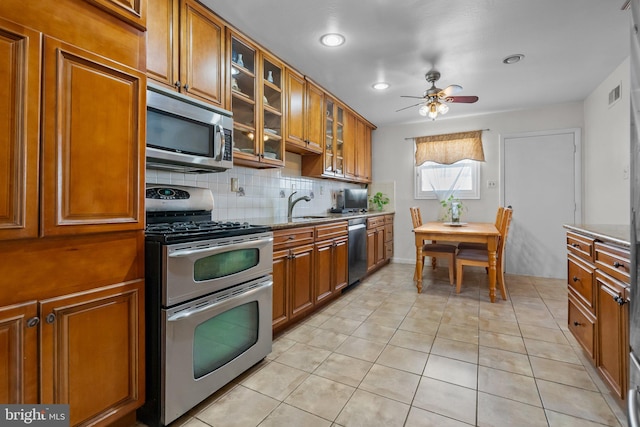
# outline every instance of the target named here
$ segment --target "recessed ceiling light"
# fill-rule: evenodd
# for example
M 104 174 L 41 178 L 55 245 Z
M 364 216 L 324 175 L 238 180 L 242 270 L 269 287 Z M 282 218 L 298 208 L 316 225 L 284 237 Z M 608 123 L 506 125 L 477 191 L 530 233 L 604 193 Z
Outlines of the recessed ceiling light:
M 514 54 L 508 56 L 504 58 L 502 62 L 509 65 L 514 64 L 521 61 L 525 56 L 522 54 Z
M 388 83 L 384 82 L 376 82 L 372 87 L 377 90 L 384 90 L 388 88 L 389 88 L 390 85 Z
M 329 33 L 331 34 L 326 34 L 322 36 L 320 40 L 323 45 L 330 47 L 334 47 L 342 45 L 345 41 L 345 37 L 340 34 L 334 33 Z

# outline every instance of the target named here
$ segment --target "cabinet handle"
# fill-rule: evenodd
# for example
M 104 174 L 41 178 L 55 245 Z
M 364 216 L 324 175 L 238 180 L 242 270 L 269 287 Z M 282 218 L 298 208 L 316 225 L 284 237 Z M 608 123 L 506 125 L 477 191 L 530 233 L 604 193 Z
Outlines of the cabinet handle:
M 34 327 L 39 324 L 40 320 L 39 317 L 33 317 L 29 319 L 28 319 L 26 324 L 28 328 L 29 327 Z
M 263 153 L 262 152 L 259 156 L 262 158 L 264 158 L 265 157 Z
M 613 299 L 617 304 L 621 306 L 627 303 L 629 301 L 624 298 L 618 295 L 617 295 L 613 297 Z
M 572 281 L 575 282 L 579 281 L 579 278 L 577 276 L 573 276 Z
M 576 321 L 575 322 L 574 320 L 573 325 L 577 327 L 579 326 L 583 326 L 582 325 L 580 322 Z
M 180 81 L 176 81 L 174 84 L 175 87 L 179 89 L 181 87 L 181 83 Z
M 626 266 L 622 263 L 620 263 L 616 261 L 616 262 L 613 263 L 614 268 L 624 267 Z
M 295 238 L 295 236 L 290 236 L 289 235 L 288 240 L 294 240 Z
M 580 248 L 580 245 L 576 243 L 572 243 L 571 246 L 575 248 Z
M 184 87 L 184 89 L 188 91 L 190 88 L 191 87 L 187 84 L 185 84 Z
M 55 322 L 56 318 L 55 314 L 53 313 L 51 313 L 47 315 L 45 319 L 46 321 L 46 323 L 51 324 Z

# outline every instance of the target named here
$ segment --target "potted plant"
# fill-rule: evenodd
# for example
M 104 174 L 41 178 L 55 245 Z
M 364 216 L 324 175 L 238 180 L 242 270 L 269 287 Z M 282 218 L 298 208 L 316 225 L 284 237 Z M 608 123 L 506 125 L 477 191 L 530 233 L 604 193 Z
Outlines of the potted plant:
M 383 210 L 383 206 L 389 203 L 389 199 L 386 195 L 381 192 L 376 192 L 369 200 L 370 204 L 376 208 L 376 210 L 381 211 Z
M 447 220 L 453 223 L 460 222 L 460 218 L 465 208 L 462 202 L 458 199 L 452 194 L 446 199 L 439 201 L 444 210 L 443 216 L 440 218 L 446 222 Z

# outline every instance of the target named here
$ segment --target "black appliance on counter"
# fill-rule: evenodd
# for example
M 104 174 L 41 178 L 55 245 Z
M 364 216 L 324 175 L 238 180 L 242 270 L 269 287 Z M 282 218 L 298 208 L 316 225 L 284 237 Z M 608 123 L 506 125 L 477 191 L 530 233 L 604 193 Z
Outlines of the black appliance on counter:
M 146 190 L 145 271 L 146 371 L 146 401 L 137 416 L 150 427 L 167 425 L 268 355 L 272 348 L 272 303 L 273 235 L 269 227 L 239 222 L 212 222 L 213 197 L 209 189 L 163 185 L 148 185 Z

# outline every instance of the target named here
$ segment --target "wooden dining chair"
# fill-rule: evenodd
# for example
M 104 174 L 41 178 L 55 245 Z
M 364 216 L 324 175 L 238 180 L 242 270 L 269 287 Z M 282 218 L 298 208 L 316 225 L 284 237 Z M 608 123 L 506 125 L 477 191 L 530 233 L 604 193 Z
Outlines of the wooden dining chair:
M 455 282 L 455 254 L 457 249 L 455 245 L 445 244 L 441 244 L 434 242 L 431 243 L 423 241 L 422 252 L 422 259 L 421 261 L 423 265 L 426 257 L 432 257 L 432 267 L 434 271 L 437 266 L 437 258 L 446 258 L 448 262 L 449 272 L 449 279 L 452 286 Z M 411 219 L 412 217 L 413 228 L 416 228 L 422 224 L 421 212 L 419 207 L 410 207 Z M 418 280 L 417 273 L 417 267 L 414 273 L 414 280 Z
M 496 281 L 501 293 L 503 300 L 506 300 L 506 290 L 504 276 L 504 252 L 508 233 L 513 212 L 511 208 L 505 208 L 502 217 L 500 230 L 500 235 L 496 252 Z M 456 292 L 460 294 L 463 276 L 463 266 L 467 265 L 472 266 L 479 266 L 489 268 L 489 258 L 487 249 L 461 249 L 456 255 L 456 271 L 457 277 L 456 288 Z
M 487 246 L 486 243 L 464 242 L 460 242 L 458 245 L 458 249 L 461 250 L 466 249 L 470 249 L 487 250 Z M 501 225 L 505 208 L 500 206 L 497 211 L 495 222 L 495 226 L 499 231 L 501 229 Z

